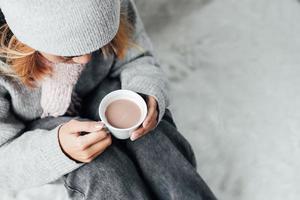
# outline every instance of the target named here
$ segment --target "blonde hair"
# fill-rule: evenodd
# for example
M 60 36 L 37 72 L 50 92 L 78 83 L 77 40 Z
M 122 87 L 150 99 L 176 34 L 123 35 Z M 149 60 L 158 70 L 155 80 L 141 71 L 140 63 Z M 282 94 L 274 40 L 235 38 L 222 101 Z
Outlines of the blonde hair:
M 36 82 L 42 79 L 46 75 L 51 75 L 52 71 L 52 67 L 48 66 L 41 62 L 40 56 L 39 52 L 25 44 L 19 41 L 12 33 L 7 24 L 5 24 L 0 27 L 0 57 L 5 58 L 5 63 L 0 61 L 0 75 L 12 76 L 18 78 L 27 86 L 32 88 L 36 86 Z M 125 12 L 121 12 L 120 23 L 118 31 L 116 35 L 110 43 L 100 49 L 103 54 L 105 58 L 111 54 L 115 54 L 118 59 L 123 59 L 125 56 L 128 48 L 133 45 L 132 40 L 133 28 Z

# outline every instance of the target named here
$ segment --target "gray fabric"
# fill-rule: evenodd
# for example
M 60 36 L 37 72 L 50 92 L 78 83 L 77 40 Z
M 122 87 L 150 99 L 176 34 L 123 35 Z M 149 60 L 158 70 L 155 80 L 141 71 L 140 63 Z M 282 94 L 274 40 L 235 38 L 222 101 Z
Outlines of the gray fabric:
M 68 193 L 69 198 L 73 200 L 80 200 L 84 199 L 93 200 L 103 200 L 120 199 L 124 200 L 143 199 L 172 200 L 216 200 L 216 198 L 209 188 L 196 171 L 195 165 L 192 164 L 195 162 L 194 154 L 188 143 L 168 120 L 172 119 L 168 110 L 165 116 L 157 128 L 143 138 L 134 142 L 129 141 L 121 141 L 113 139 L 112 145 L 102 154 L 90 163 L 83 166 L 68 174 L 63 177 L 64 183 Z M 186 153 L 184 154 L 180 151 L 180 147 Z M 177 147 L 176 144 L 182 145 Z
M 59 146 L 57 135 L 57 131 L 60 125 L 66 121 L 66 118 L 58 117 L 52 125 L 53 126 L 46 129 L 42 128 L 27 131 L 25 127 L 36 120 L 40 119 L 43 111 L 40 104 L 41 94 L 41 88 L 30 89 L 24 86 L 17 78 L 0 75 L 0 125 L 1 129 L 0 136 L 0 188 L 17 189 L 27 188 L 44 184 L 51 182 L 81 166 L 64 155 Z M 93 53 L 92 59 L 83 71 L 76 84 L 74 89 L 79 96 L 82 99 L 95 92 L 97 93 L 97 86 L 102 82 L 105 77 L 117 78 L 121 80 L 121 88 L 133 90 L 142 94 L 152 95 L 159 101 L 159 118 L 158 125 L 166 109 L 169 105 L 168 86 L 165 76 L 153 54 L 151 43 L 145 32 L 134 5 L 131 1 L 122 1 L 124 6 L 128 7 L 128 13 L 135 28 L 135 41 L 137 45 L 143 47 L 143 51 L 137 50 L 133 47 L 128 52 L 125 60 L 121 61 L 112 56 L 105 60 L 99 51 Z M 99 102 L 95 102 L 95 105 L 89 105 L 97 108 Z
M 34 0 L 1 0 L 0 7 L 5 17 L 6 22 L 16 37 L 22 42 L 37 50 L 56 55 L 71 56 L 87 54 L 96 50 L 110 42 L 116 34 L 119 27 L 120 11 L 120 0 L 87 0 L 81 1 L 63 0 L 65 1 L 57 0 L 46 1 Z
M 142 138 L 134 142 L 130 140 L 118 140 L 114 138 L 111 146 L 93 161 L 63 176 L 63 180 L 69 196 L 73 200 L 85 199 L 92 200 L 103 200 L 120 199 L 124 200 L 141 199 L 182 200 L 214 200 L 216 199 L 206 184 L 199 175 L 196 170 L 196 163 L 195 156 L 190 144 L 178 131 L 174 122 L 170 111 L 167 108 L 165 114 L 157 127 Z M 107 77 L 97 88 L 97 92 L 93 93 L 86 97 L 83 110 L 85 117 L 98 119 L 95 113 L 92 105 L 99 101 L 109 92 L 115 90 L 120 89 L 120 82 L 118 78 L 111 78 Z

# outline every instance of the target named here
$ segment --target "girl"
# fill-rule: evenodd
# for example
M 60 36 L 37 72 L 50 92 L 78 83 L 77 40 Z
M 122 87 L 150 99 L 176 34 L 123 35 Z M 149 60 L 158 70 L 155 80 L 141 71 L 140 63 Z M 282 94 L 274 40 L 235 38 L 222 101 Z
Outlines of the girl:
M 197 173 L 194 154 L 190 145 L 178 131 L 169 110 L 168 84 L 158 63 L 155 59 L 150 41 L 145 30 L 132 0 L 87 0 L 83 1 L 59 0 L 46 1 L 2 0 L 0 6 L 3 14 L 1 30 L 1 55 L 2 59 L 0 81 L 0 187 L 17 190 L 37 186 L 59 180 L 63 180 L 70 199 L 181 199 L 215 199 L 213 194 Z M 100 101 L 109 92 L 120 88 L 132 90 L 143 96 L 147 102 L 148 108 L 147 117 L 141 126 L 134 132 L 129 140 L 116 140 L 104 129 L 97 112 Z

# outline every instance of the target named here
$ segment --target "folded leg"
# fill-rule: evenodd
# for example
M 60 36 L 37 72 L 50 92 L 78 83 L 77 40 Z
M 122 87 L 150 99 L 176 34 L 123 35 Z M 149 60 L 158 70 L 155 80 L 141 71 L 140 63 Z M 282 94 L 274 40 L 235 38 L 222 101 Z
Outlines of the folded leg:
M 178 131 L 175 126 L 169 111 L 168 110 L 159 125 L 155 129 L 147 134 L 143 137 L 133 142 L 129 140 L 126 141 L 126 146 L 131 159 L 134 161 L 139 168 L 146 183 L 150 186 L 152 191 L 158 196 L 158 199 L 167 200 L 197 200 L 215 200 L 216 198 L 207 185 L 196 171 L 196 163 L 194 153 L 189 143 Z
M 83 199 L 94 200 L 127 200 L 139 199 L 143 200 L 154 199 L 138 173 L 133 163 L 123 151 L 113 144 L 95 159 L 91 162 L 64 176 L 64 184 L 67 190 L 70 199 L 75 200 Z

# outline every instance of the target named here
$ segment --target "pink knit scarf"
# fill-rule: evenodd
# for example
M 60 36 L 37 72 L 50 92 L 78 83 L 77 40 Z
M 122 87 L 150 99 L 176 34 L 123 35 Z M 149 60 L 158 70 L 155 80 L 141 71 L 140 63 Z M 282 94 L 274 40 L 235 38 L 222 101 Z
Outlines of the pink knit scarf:
M 77 95 L 73 93 L 73 88 L 77 81 L 81 73 L 85 66 L 85 64 L 78 64 L 60 63 L 58 64 L 52 64 L 53 70 L 53 76 L 49 76 L 44 79 L 41 83 L 41 105 L 43 109 L 43 113 L 41 117 L 42 118 L 49 116 L 57 117 L 65 114 L 70 106 L 72 96 Z

